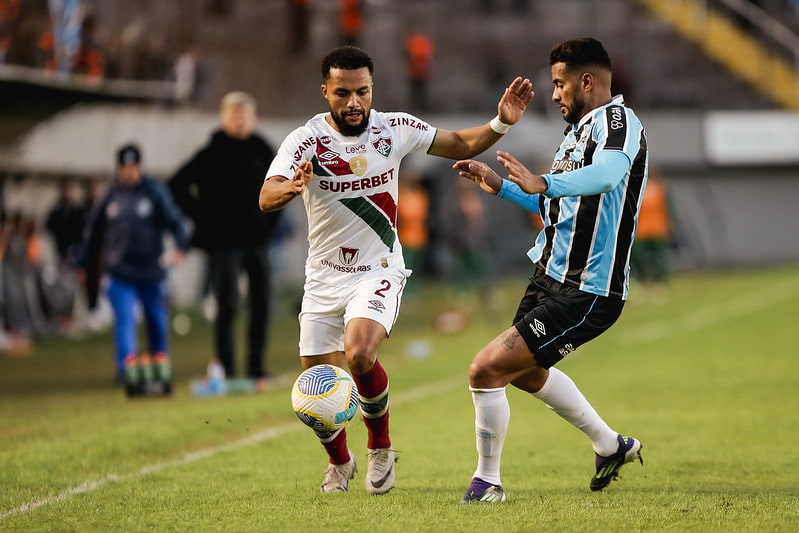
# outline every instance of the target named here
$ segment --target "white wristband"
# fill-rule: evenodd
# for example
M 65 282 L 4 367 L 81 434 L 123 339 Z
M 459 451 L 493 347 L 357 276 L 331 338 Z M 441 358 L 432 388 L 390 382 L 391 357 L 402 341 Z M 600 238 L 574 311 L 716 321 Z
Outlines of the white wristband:
M 501 135 L 503 135 L 509 131 L 512 125 L 504 123 L 500 119 L 498 115 L 491 119 L 489 123 L 492 130 Z

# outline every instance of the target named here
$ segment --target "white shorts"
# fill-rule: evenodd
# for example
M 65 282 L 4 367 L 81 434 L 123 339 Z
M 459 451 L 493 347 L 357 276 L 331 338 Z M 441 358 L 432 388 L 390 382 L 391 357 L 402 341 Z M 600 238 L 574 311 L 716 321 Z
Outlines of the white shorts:
M 381 324 L 389 335 L 398 316 L 403 290 L 410 271 L 396 269 L 379 271 L 379 275 L 364 277 L 354 285 L 345 287 L 332 286 L 313 279 L 306 279 L 301 311 L 299 317 L 300 327 L 299 356 L 314 356 L 344 350 L 344 334 L 347 323 L 353 318 L 367 318 Z

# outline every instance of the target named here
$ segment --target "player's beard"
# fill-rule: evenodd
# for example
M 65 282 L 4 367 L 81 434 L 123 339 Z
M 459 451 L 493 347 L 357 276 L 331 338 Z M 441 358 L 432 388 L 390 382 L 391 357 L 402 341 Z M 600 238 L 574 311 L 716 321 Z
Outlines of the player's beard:
M 336 114 L 331 109 L 331 116 L 339 131 L 341 133 L 345 136 L 358 137 L 366 130 L 368 123 L 369 111 L 364 111 L 362 115 L 362 119 L 360 123 L 356 125 L 352 125 L 346 121 L 342 114 Z
M 565 106 L 566 112 L 562 115 L 565 121 L 570 124 L 577 124 L 580 120 L 584 114 L 585 106 L 585 102 L 581 99 L 575 99 L 570 106 Z

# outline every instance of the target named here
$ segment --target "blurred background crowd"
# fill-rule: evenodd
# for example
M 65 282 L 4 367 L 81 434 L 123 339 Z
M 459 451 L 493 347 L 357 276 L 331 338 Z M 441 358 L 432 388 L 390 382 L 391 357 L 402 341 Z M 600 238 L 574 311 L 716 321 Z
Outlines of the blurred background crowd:
M 232 90 L 246 90 L 258 101 L 259 131 L 274 145 L 312 113 L 324 111 L 319 93 L 318 60 L 331 47 L 347 42 L 365 48 L 376 60 L 375 82 L 380 87 L 376 110 L 407 110 L 441 127 L 455 127 L 475 116 L 491 117 L 501 90 L 516 74 L 533 78 L 536 94 L 532 111 L 503 143 L 533 166 L 547 164 L 564 125 L 551 101 L 547 62 L 550 46 L 564 39 L 590 35 L 603 40 L 613 59 L 615 88 L 643 118 L 651 137 L 653 165 L 660 176 L 659 222 L 651 223 L 654 257 L 641 250 L 639 272 L 658 286 L 664 284 L 670 270 L 799 260 L 797 237 L 774 237 L 793 225 L 791 200 L 799 191 L 799 155 L 776 141 L 799 134 L 799 3 L 795 0 L 176 0 L 0 0 L 0 254 L 2 258 L 0 353 L 29 354 L 32 339 L 56 335 L 76 335 L 108 326 L 110 317 L 102 296 L 88 291 L 74 272 L 74 249 L 80 246 L 86 214 L 113 173 L 113 155 L 120 144 L 133 140 L 144 146 L 146 171 L 165 181 L 213 129 L 220 97 Z M 537 221 L 457 185 L 448 166 L 411 159 L 404 169 L 399 231 L 416 275 L 408 293 L 426 278 L 450 279 L 453 303 L 490 310 L 491 279 L 526 268 L 523 254 L 532 239 Z M 297 282 L 305 244 L 302 214 L 289 209 L 290 240 L 280 243 L 279 288 Z M 170 277 L 178 304 L 202 303 L 202 266 L 190 260 Z M 752 198 L 751 179 L 758 180 L 758 198 Z M 651 301 L 666 297 L 657 288 Z M 489 228 L 501 224 L 501 235 Z

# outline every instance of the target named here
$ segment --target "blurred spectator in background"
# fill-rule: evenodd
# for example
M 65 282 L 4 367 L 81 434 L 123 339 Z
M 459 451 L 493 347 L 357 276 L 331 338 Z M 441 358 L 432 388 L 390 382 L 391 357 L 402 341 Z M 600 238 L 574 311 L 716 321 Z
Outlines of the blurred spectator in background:
M 12 224 L 10 220 L 3 219 L 0 228 L 0 354 L 13 356 L 28 355 L 31 349 L 30 332 L 26 315 L 19 316 L 25 312 L 24 299 L 19 297 L 19 278 L 9 272 L 9 266 L 6 261 L 12 234 Z M 23 318 L 23 328 L 20 328 L 20 323 L 16 321 Z M 10 288 L 9 283 L 18 283 Z
M 71 68 L 71 73 L 88 76 L 90 83 L 98 83 L 104 76 L 104 60 L 103 53 L 100 46 L 95 37 L 95 20 L 93 16 L 89 15 L 84 17 L 79 38 L 79 45 L 73 57 Z
M 640 209 L 636 236 L 631 255 L 631 275 L 643 283 L 643 298 L 651 299 L 656 303 L 664 303 L 667 298 L 667 282 L 670 274 L 669 255 L 672 238 L 672 229 L 669 196 L 664 177 L 651 165 L 649 177 Z
M 415 274 L 409 279 L 406 291 L 415 293 L 419 286 L 418 279 L 424 275 L 423 271 L 429 238 L 428 227 L 428 218 L 430 206 L 429 194 L 420 176 L 413 174 L 408 174 L 399 179 L 397 209 L 397 230 L 402 249 L 406 267 Z
M 42 253 L 41 240 L 36 228 L 35 220 L 21 212 L 16 212 L 11 217 L 4 230 L 3 278 L 6 326 L 16 338 L 24 339 L 45 337 L 53 332 L 45 311 L 41 284 L 40 269 L 42 262 Z
M 106 77 L 113 79 L 135 79 L 139 72 L 138 65 L 140 55 L 137 51 L 141 45 L 141 36 L 144 31 L 140 23 L 134 22 L 113 33 L 106 44 L 105 65 Z
M 634 101 L 635 93 L 632 80 L 624 63 L 619 60 L 613 62 L 612 71 L 611 93 L 615 96 L 620 94 L 624 96 L 625 102 L 629 103 Z
M 64 264 L 74 263 L 78 247 L 81 243 L 87 214 L 87 208 L 83 201 L 79 182 L 74 178 L 62 178 L 59 184 L 59 193 L 55 204 L 48 214 L 46 220 L 45 227 L 52 235 L 60 262 Z
M 36 9 L 36 5 L 29 2 L 18 2 L 18 10 L 8 22 L 7 28 L 10 33 L 7 43 L 8 47 L 6 51 L 5 63 L 33 67 L 41 67 L 43 63 L 43 58 L 39 50 L 39 38 L 43 31 L 48 28 L 50 24 L 46 9 Z
M 339 27 L 341 38 L 341 43 L 345 45 L 349 45 L 358 46 L 364 23 L 363 4 L 361 0 L 339 0 Z
M 84 21 L 84 7 L 81 0 L 48 0 L 48 4 L 51 22 L 52 44 L 55 60 L 55 70 L 59 73 L 71 73 L 81 44 L 81 38 Z
M 176 58 L 168 77 L 174 81 L 174 103 L 179 105 L 202 104 L 206 102 L 211 89 L 210 80 L 210 70 L 207 63 L 203 60 L 197 47 L 188 44 L 181 51 Z
M 289 8 L 290 53 L 294 55 L 304 55 L 307 50 L 309 39 L 310 15 L 310 0 L 288 0 Z
M 196 52 L 193 47 L 187 45 L 178 55 L 173 66 L 172 72 L 174 79 L 174 100 L 177 105 L 186 105 L 192 103 L 194 99 L 197 77 L 197 57 Z
M 165 81 L 171 73 L 172 65 L 172 58 L 164 35 L 160 32 L 155 31 L 146 36 L 138 51 L 138 70 L 137 79 L 156 81 Z
M 21 0 L 0 0 L 0 65 L 5 64 L 8 51 L 11 46 L 16 24 L 19 17 Z
M 221 128 L 214 131 L 208 144 L 183 165 L 168 182 L 178 204 L 194 224 L 193 245 L 205 251 L 210 259 L 211 287 L 216 300 L 215 339 L 216 357 L 220 360 L 228 377 L 236 375 L 234 321 L 239 305 L 239 275 L 242 270 L 248 274 L 248 288 L 249 318 L 246 375 L 259 381 L 269 375 L 264 365 L 264 355 L 268 342 L 271 283 L 269 246 L 281 212 L 262 213 L 257 201 L 266 171 L 275 154 L 274 150 L 256 131 L 256 101 L 246 92 L 236 91 L 224 95 L 220 107 Z
M 72 330 L 77 292 L 76 263 L 88 214 L 87 207 L 83 201 L 79 182 L 73 178 L 63 178 L 59 185 L 59 194 L 55 204 L 46 217 L 45 227 L 53 238 L 58 258 L 57 265 L 48 265 L 46 279 L 49 307 L 62 332 L 68 332 Z
M 120 381 L 124 379 L 125 367 L 138 364 L 136 303 L 140 303 L 146 321 L 149 353 L 158 367 L 168 365 L 168 299 L 166 283 L 167 267 L 180 262 L 188 245 L 188 235 L 182 219 L 182 215 L 165 186 L 142 173 L 141 152 L 134 143 L 121 147 L 117 154 L 117 170 L 113 180 L 92 212 L 85 235 L 85 242 L 80 261 L 81 266 L 100 265 L 109 278 L 107 294 L 114 313 L 114 341 L 117 376 Z M 167 232 L 174 236 L 176 247 L 169 257 L 165 256 L 164 237 Z
M 508 53 L 507 48 L 501 40 L 496 38 L 492 38 L 485 44 L 485 53 L 483 57 L 484 71 L 485 78 L 488 90 L 486 92 L 486 103 L 493 102 L 496 93 L 504 89 L 505 81 L 509 77 Z
M 23 216 L 20 212 L 14 212 L 4 224 L 3 229 L 3 281 L 5 310 L 5 322 L 8 329 L 14 336 L 22 338 L 30 338 L 33 334 L 33 326 L 28 307 L 24 286 L 24 280 L 28 267 L 27 246 L 22 232 Z
M 418 29 L 414 29 L 407 36 L 405 40 L 406 64 L 406 73 L 409 83 L 410 107 L 416 111 L 426 111 L 428 107 L 428 88 L 434 49 L 433 43 L 429 37 Z
M 84 278 L 84 290 L 86 297 L 86 303 L 89 314 L 89 327 L 93 329 L 102 329 L 104 321 L 100 307 L 100 280 L 102 273 L 99 268 L 99 264 L 93 264 L 85 265 L 85 269 L 82 274 Z M 95 206 L 97 206 L 104 195 L 106 187 L 105 180 L 97 179 L 91 179 L 85 184 L 84 191 L 83 211 L 84 213 L 84 233 L 82 237 L 85 236 L 85 227 L 88 223 Z M 80 256 L 82 249 L 76 254 Z
M 451 276 L 455 300 L 463 306 L 486 310 L 490 309 L 492 304 L 489 247 L 489 237 L 483 200 L 476 185 L 466 180 L 456 180 L 455 185 L 455 195 L 450 216 L 448 243 L 453 254 L 453 262 Z

